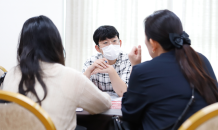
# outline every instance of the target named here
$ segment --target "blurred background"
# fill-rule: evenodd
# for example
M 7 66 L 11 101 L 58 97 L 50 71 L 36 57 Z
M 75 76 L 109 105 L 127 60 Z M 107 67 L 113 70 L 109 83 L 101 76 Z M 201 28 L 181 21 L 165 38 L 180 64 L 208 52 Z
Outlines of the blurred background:
M 197 51 L 205 55 L 209 60 L 215 72 L 216 76 L 218 75 L 218 26 L 216 25 L 218 22 L 218 0 L 18 0 L 0 0 L 0 65 L 9 70 L 14 66 L 17 65 L 16 56 L 16 52 L 19 35 L 23 24 L 27 19 L 34 16 L 43 15 L 48 16 L 54 23 L 57 27 L 61 35 L 66 52 L 66 65 L 81 71 L 83 64 L 86 60 L 88 58 L 96 53 L 95 48 L 95 44 L 93 40 L 93 33 L 99 26 L 106 25 L 110 25 L 115 26 L 120 34 L 120 38 L 122 41 L 122 50 L 128 53 L 133 46 L 142 45 L 142 61 L 150 60 L 151 58 L 145 45 L 144 29 L 143 20 L 149 15 L 157 10 L 166 9 L 173 11 L 181 20 L 185 31 L 189 34 L 192 44 L 191 46 Z

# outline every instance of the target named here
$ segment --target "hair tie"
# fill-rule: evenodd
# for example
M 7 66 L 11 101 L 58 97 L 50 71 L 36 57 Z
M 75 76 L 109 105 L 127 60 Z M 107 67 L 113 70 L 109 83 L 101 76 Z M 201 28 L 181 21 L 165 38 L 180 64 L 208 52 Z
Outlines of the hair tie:
M 174 33 L 169 33 L 169 38 L 172 44 L 177 48 L 182 48 L 183 44 L 186 44 L 191 45 L 191 39 L 190 41 L 189 36 L 184 30 L 181 35 Z

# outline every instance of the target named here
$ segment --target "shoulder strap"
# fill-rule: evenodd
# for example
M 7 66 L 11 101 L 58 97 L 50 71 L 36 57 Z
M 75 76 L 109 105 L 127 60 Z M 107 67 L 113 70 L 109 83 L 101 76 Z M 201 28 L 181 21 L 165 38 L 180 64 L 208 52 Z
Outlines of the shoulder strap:
M 184 117 L 187 113 L 189 109 L 193 103 L 195 98 L 194 95 L 194 87 L 192 87 L 192 95 L 187 105 L 180 116 L 179 117 L 175 122 L 175 123 L 172 124 L 168 126 L 163 129 L 160 130 L 169 130 L 171 127 L 172 129 L 171 130 L 176 130 L 177 127 L 180 122 Z

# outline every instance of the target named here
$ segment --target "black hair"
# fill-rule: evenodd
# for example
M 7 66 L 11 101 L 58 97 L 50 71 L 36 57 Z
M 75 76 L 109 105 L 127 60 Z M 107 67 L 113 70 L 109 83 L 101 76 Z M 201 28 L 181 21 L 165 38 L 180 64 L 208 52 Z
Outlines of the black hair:
M 116 29 L 115 27 L 107 25 L 103 25 L 105 26 L 101 26 L 97 29 L 96 30 L 93 35 L 93 39 L 96 45 L 99 45 L 99 41 L 107 40 L 105 39 L 108 38 L 110 39 L 115 37 L 116 36 L 117 36 L 119 40 L 119 33 Z
M 52 63 L 59 63 L 63 65 L 65 64 L 64 54 L 65 52 L 63 47 L 61 38 L 58 30 L 54 24 L 48 17 L 44 16 L 39 16 L 37 17 L 33 17 L 27 20 L 24 24 L 22 28 L 18 45 L 17 54 L 17 58 L 21 72 L 22 75 L 21 80 L 19 84 L 19 93 L 26 95 L 30 92 L 31 93 L 36 97 L 38 103 L 41 105 L 41 102 L 46 98 L 47 92 L 46 84 L 43 82 L 42 77 L 42 71 L 40 65 L 40 61 L 42 61 Z M 43 99 L 39 99 L 37 92 L 36 94 L 35 85 L 35 80 L 38 80 L 42 87 L 44 91 L 44 95 Z
M 172 12 L 168 10 L 158 10 L 160 11 L 156 11 L 151 15 L 146 18 L 144 22 L 145 24 L 145 31 L 147 38 L 148 42 L 150 38 L 155 38 L 156 41 L 160 43 L 163 48 L 168 51 L 174 48 L 176 48 L 171 43 L 169 37 L 169 33 L 175 33 L 180 34 L 184 31 L 183 30 L 182 24 L 179 18 Z
M 158 42 L 162 46 L 164 50 L 168 51 L 174 49 L 175 49 L 175 55 L 178 63 L 184 75 L 189 82 L 189 83 L 193 85 L 195 89 L 197 89 L 200 94 L 204 97 L 208 104 L 210 104 L 214 103 L 218 101 L 218 90 L 216 86 L 216 81 L 207 74 L 204 68 L 205 65 L 199 55 L 191 46 L 187 44 L 183 44 L 181 48 L 176 48 L 171 42 L 169 38 L 169 33 L 179 34 L 180 36 L 183 32 L 183 29 L 182 24 L 179 18 L 172 12 L 168 10 L 160 10 L 155 12 L 144 20 L 145 29 L 145 33 L 147 37 L 147 40 L 152 39 Z

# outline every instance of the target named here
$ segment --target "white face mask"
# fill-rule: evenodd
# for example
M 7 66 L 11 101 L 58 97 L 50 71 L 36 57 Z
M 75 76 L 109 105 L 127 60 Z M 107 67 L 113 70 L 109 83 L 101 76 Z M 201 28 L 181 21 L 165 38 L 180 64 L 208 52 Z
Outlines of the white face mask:
M 103 56 L 107 59 L 109 60 L 113 60 L 117 59 L 118 55 L 119 57 L 120 49 L 120 45 L 110 45 L 102 48 L 103 52 Z

